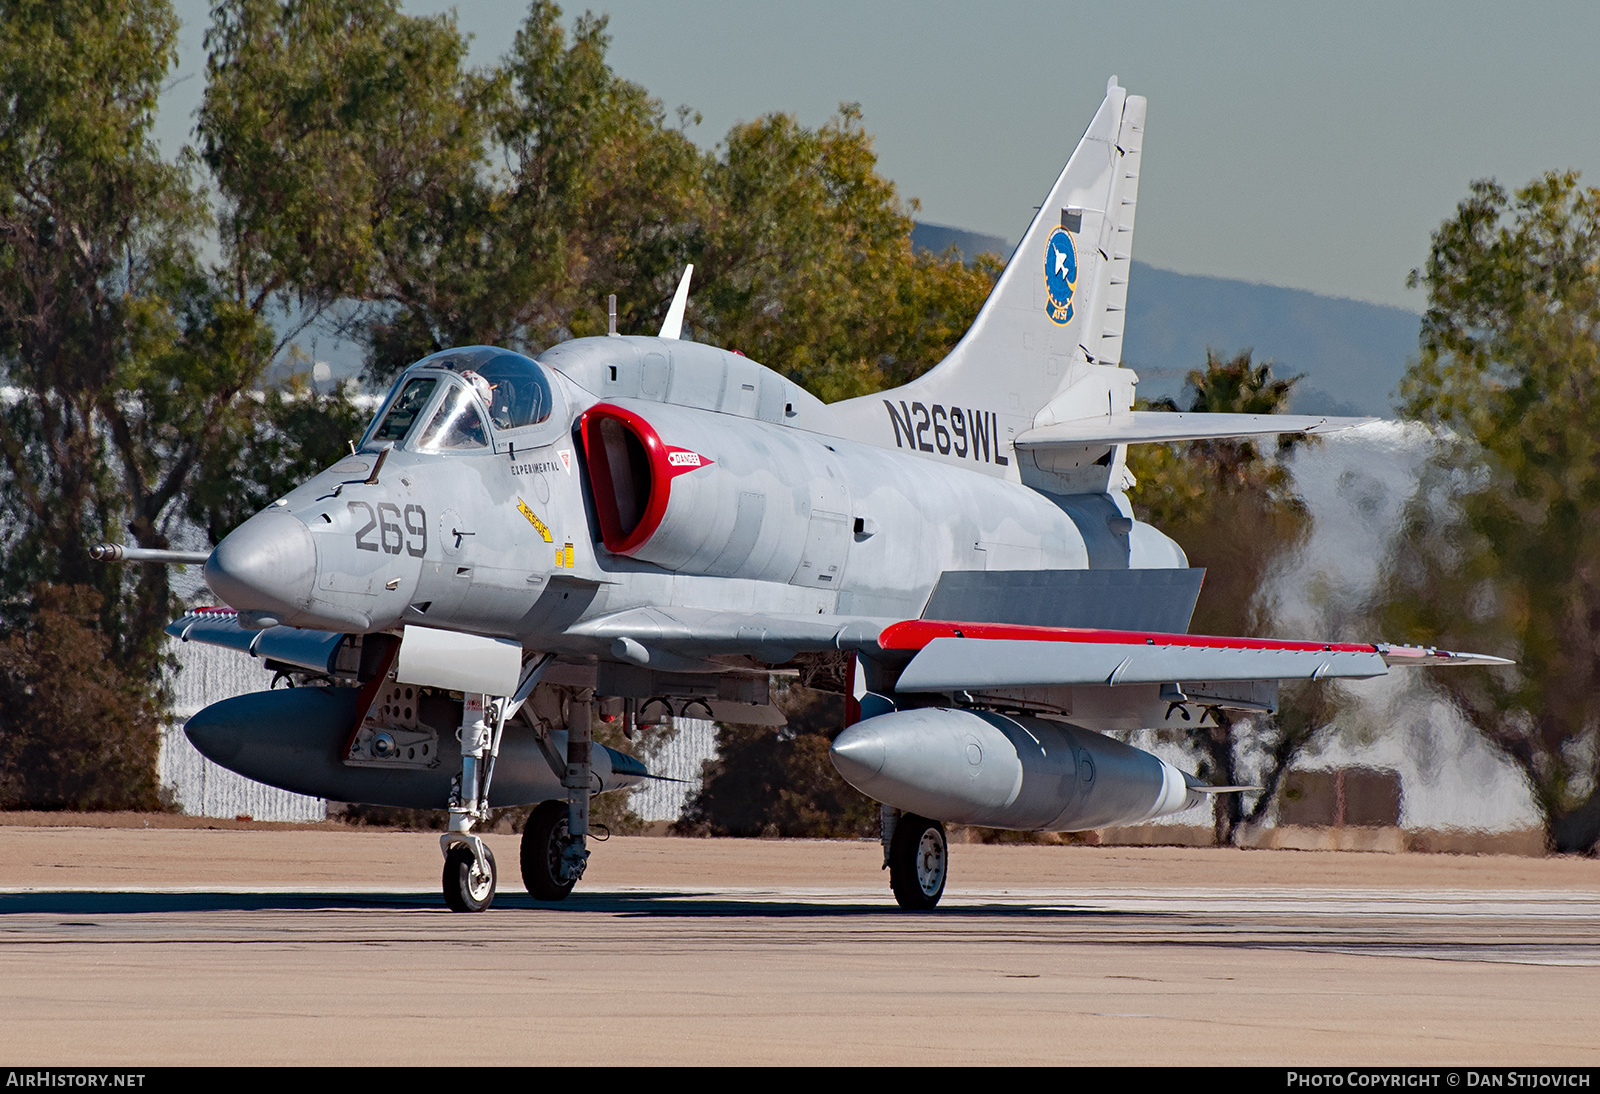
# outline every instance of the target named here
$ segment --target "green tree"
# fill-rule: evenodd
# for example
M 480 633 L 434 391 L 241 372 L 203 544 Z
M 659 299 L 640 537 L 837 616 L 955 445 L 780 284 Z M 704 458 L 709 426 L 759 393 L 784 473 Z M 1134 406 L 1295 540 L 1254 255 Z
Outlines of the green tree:
M 710 215 L 710 197 L 702 180 L 709 161 L 685 135 L 693 112 L 680 108 L 677 125 L 670 125 L 660 103 L 638 85 L 618 76 L 606 62 L 608 19 L 586 14 L 575 21 L 570 35 L 561 27 L 561 10 L 553 4 L 536 0 L 502 67 L 508 93 L 495 122 L 499 156 L 508 164 L 502 233 L 528 272 L 530 309 L 519 323 L 530 346 L 606 332 L 605 295 L 618 295 L 619 328 L 626 333 L 653 333 L 665 312 L 686 261 L 693 261 L 691 243 Z
M 42 581 L 88 586 L 101 593 L 101 624 L 114 653 L 149 670 L 168 604 L 166 573 L 159 567 L 130 576 L 90 562 L 87 545 L 125 527 L 144 546 L 165 546 L 164 521 L 193 463 L 193 445 L 172 446 L 186 429 L 205 436 L 215 401 L 201 385 L 188 386 L 195 363 L 182 352 L 183 327 L 173 303 L 190 292 L 186 231 L 200 214 L 182 169 L 160 162 L 148 134 L 161 81 L 172 58 L 175 19 L 158 0 L 85 3 L 8 2 L 0 6 L 0 380 L 16 391 L 0 410 L 0 453 L 6 540 L 0 577 L 10 618 L 27 611 L 27 592 Z M 157 388 L 174 420 L 163 423 L 141 413 L 143 399 Z M 158 453 L 178 458 L 163 469 L 152 466 Z
M 39 582 L 89 586 L 100 592 L 102 629 L 124 666 L 154 678 L 162 630 L 174 608 L 165 566 L 103 566 L 88 559 L 86 548 L 97 540 L 131 538 L 141 546 L 161 548 L 192 505 L 189 493 L 197 478 L 250 475 L 253 465 L 234 464 L 241 437 L 276 433 L 303 448 L 310 426 L 299 422 L 304 401 L 251 398 L 267 367 L 286 348 L 267 322 L 265 298 L 230 291 L 250 263 L 237 251 L 231 269 L 206 270 L 196 251 L 207 217 L 186 163 L 163 163 L 149 136 L 158 93 L 173 56 L 176 22 L 163 0 L 7 4 L 0 19 L 0 242 L 0 375 L 18 394 L 0 410 L 0 460 L 6 521 L 6 564 L 0 577 L 10 615 L 26 610 L 27 592 Z M 349 416 L 338 398 L 313 405 Z
M 381 380 L 422 355 L 447 346 L 485 342 L 536 349 L 576 333 L 604 333 L 603 291 L 619 292 L 625 313 L 671 296 L 673 271 L 682 262 L 679 225 L 693 221 L 701 156 L 681 133 L 667 128 L 658 103 L 606 67 L 605 19 L 583 16 L 568 39 L 555 5 L 535 2 L 503 65 L 482 74 L 465 70 L 466 42 L 450 16 L 407 17 L 395 0 L 229 0 L 216 6 L 208 38 L 210 79 L 199 123 L 203 152 L 227 204 L 222 233 L 238 274 L 239 296 L 251 303 L 288 293 L 305 315 L 341 311 L 345 329 L 368 342 L 370 375 Z
M 1580 187 L 1576 172 L 1552 173 L 1511 194 L 1492 181 L 1476 181 L 1454 215 L 1435 232 L 1426 266 L 1411 273 L 1410 284 L 1427 287 L 1429 304 L 1422 323 L 1421 354 L 1401 384 L 1402 411 L 1434 426 L 1437 444 L 1395 540 L 1379 599 L 1386 632 L 1399 639 L 1515 657 L 1515 668 L 1429 673 L 1423 685 L 1450 702 L 1484 738 L 1520 770 L 1543 817 L 1551 850 L 1593 852 L 1600 837 L 1600 585 L 1600 190 Z
M 992 261 L 968 267 L 952 256 L 914 255 L 909 245 L 910 209 L 881 175 L 855 107 L 815 130 L 776 114 L 733 129 L 717 154 L 700 153 L 683 131 L 693 118 L 685 108 L 672 125 L 659 102 L 609 68 L 607 21 L 586 14 L 565 30 L 558 6 L 536 1 L 501 65 L 480 74 L 464 70 L 465 43 L 449 17 L 405 17 L 394 0 L 227 0 L 214 10 L 207 95 L 200 122 L 203 153 L 227 202 L 222 234 L 237 271 L 237 299 L 252 309 L 273 293 L 291 294 L 301 315 L 334 311 L 369 345 L 369 374 L 384 380 L 415 358 L 447 346 L 487 341 L 532 350 L 606 329 L 605 296 L 616 293 L 623 332 L 654 332 L 687 261 L 698 266 L 688 325 L 698 339 L 742 350 L 831 399 L 908 380 L 936 362 L 965 330 L 999 272 Z
M 694 305 L 704 339 L 742 350 L 829 401 L 904 383 L 936 364 L 965 332 L 992 287 L 1001 266 L 987 255 L 969 268 L 955 255 L 914 254 L 909 241 L 915 204 L 904 204 L 892 182 L 878 174 L 871 139 L 862 128 L 858 106 L 844 103 L 838 116 L 814 131 L 779 113 L 732 129 L 717 161 L 708 165 L 706 187 L 712 198 L 712 218 L 691 252 L 705 275 Z
M 162 710 L 144 681 L 123 671 L 99 626 L 99 595 L 89 588 L 45 585 L 35 589 L 33 610 L 0 641 L 0 809 L 160 809 L 156 770 Z
M 173 58 L 176 21 L 164 0 L 0 2 L 0 381 L 9 391 L 0 409 L 0 627 L 14 643 L 8 664 L 13 694 L 35 697 L 8 718 L 4 746 L 16 780 L 49 779 L 48 772 L 19 773 L 16 763 L 47 761 L 73 773 L 96 771 L 128 788 L 120 799 L 88 775 L 73 775 L 80 805 L 153 800 L 154 721 L 139 721 L 159 698 L 163 628 L 175 610 L 166 566 L 94 564 L 86 548 L 104 538 L 162 549 L 185 516 L 204 512 L 191 493 L 197 481 L 273 474 L 273 462 L 237 465 L 241 437 L 278 438 L 283 464 L 301 460 L 317 429 L 300 420 L 312 404 L 303 399 L 251 398 L 266 367 L 281 349 L 259 307 L 242 303 L 196 253 L 207 219 L 186 158 L 164 163 L 149 136 L 159 91 Z M 136 680 L 142 697 L 128 697 L 131 721 L 104 718 L 50 728 L 23 711 L 91 711 L 99 701 L 88 693 L 121 693 Z M 84 662 L 79 653 L 95 644 L 107 666 L 79 683 L 29 676 Z M 139 754 L 150 760 L 149 771 L 135 779 L 118 733 L 150 732 Z M 56 742 L 41 750 L 21 743 L 47 730 Z M 69 590 L 71 609 L 40 594 L 51 589 Z M 93 634 L 69 632 L 97 611 Z M 336 397 L 314 404 L 322 411 L 349 403 Z M 80 684 L 79 699 L 61 699 Z
M 1192 565 L 1204 567 L 1207 575 L 1191 628 L 1195 633 L 1272 637 L 1278 605 L 1272 593 L 1272 578 L 1291 562 L 1309 534 L 1312 520 L 1283 457 L 1307 441 L 1303 435 L 1282 435 L 1269 455 L 1253 440 L 1213 440 L 1180 445 L 1143 445 L 1130 450 L 1129 463 L 1139 483 L 1130 497 L 1141 517 L 1162 529 L 1183 547 Z M 1287 769 L 1331 719 L 1338 694 L 1323 684 L 1311 683 L 1284 687 L 1277 715 L 1241 715 L 1216 708 L 1184 730 L 1185 743 L 1202 757 L 1201 776 L 1219 785 L 1263 785 L 1247 810 L 1241 794 L 1217 795 L 1214 804 L 1215 839 L 1220 846 L 1236 844 L 1242 827 L 1263 821 Z M 1189 372 L 1187 411 L 1268 414 L 1286 411 L 1296 378 L 1274 378 L 1271 362 L 1253 363 L 1248 348 L 1227 360 L 1208 349 L 1206 368 Z M 1178 410 L 1169 399 L 1164 409 Z
M 694 338 L 745 352 L 830 400 L 902 383 L 935 364 L 966 330 L 1000 271 L 990 258 L 968 268 L 955 257 L 912 253 L 910 211 L 892 183 L 878 174 L 871 141 L 853 104 L 816 130 L 778 113 L 733 128 L 715 154 L 699 153 L 683 132 L 693 113 L 681 107 L 675 128 L 655 99 L 609 70 L 605 19 L 583 16 L 566 36 L 555 5 L 537 2 L 502 67 L 507 95 L 497 121 L 498 156 L 510 166 L 496 237 L 509 242 L 528 278 L 521 298 L 538 303 L 509 326 L 531 346 L 605 331 L 602 299 L 616 292 L 622 331 L 653 334 L 687 261 L 697 265 L 688 319 Z
M 349 302 L 390 300 L 382 339 L 421 324 L 433 347 L 426 320 L 404 310 L 406 298 L 425 317 L 442 294 L 460 296 L 460 279 L 471 281 L 488 248 L 484 234 L 489 193 L 483 179 L 484 98 L 494 90 L 461 70 L 467 46 L 450 17 L 404 17 L 394 2 L 231 0 L 214 5 L 207 37 L 208 81 L 197 129 L 200 151 L 223 199 L 219 228 L 234 305 L 258 314 L 274 306 L 306 326 L 345 304 L 346 333 L 371 335 L 372 319 L 348 312 Z
M 317 393 L 297 375 L 285 385 L 262 390 L 254 414 L 241 416 L 235 427 L 218 438 L 185 492 L 185 517 L 205 531 L 211 543 L 217 543 L 238 525 L 316 473 L 333 464 L 365 429 L 366 415 L 356 403 L 348 384 L 330 393 Z

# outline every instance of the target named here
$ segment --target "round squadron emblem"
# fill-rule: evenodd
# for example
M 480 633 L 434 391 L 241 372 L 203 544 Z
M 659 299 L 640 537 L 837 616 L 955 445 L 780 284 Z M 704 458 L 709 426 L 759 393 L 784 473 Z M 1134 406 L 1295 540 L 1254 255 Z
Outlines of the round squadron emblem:
M 1051 321 L 1059 325 L 1066 325 L 1073 317 L 1072 301 L 1078 272 L 1075 246 L 1067 228 L 1057 226 L 1050 235 L 1045 248 L 1043 273 L 1047 292 L 1046 311 Z

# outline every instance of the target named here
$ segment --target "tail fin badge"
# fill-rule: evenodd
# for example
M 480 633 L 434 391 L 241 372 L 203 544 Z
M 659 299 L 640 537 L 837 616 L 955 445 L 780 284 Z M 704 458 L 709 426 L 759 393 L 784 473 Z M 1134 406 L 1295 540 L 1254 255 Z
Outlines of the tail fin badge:
M 1056 227 L 1047 239 L 1044 256 L 1044 279 L 1047 292 L 1046 311 L 1051 321 L 1059 325 L 1067 325 L 1073 317 L 1072 301 L 1078 274 L 1077 256 L 1072 238 L 1066 227 Z

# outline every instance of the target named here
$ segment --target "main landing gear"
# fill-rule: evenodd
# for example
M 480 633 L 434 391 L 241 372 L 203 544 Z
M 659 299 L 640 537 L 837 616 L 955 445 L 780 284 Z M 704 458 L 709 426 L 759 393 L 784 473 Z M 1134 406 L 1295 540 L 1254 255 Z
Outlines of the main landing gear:
M 948 841 L 944 825 L 938 821 L 884 807 L 882 820 L 886 857 L 892 890 L 900 907 L 909 911 L 932 910 L 941 900 L 947 876 L 949 856 Z
M 577 880 L 565 866 L 565 854 L 570 841 L 569 802 L 550 800 L 538 805 L 529 818 L 522 837 L 520 859 L 521 875 L 528 892 L 536 899 L 544 901 L 561 901 L 570 894 Z

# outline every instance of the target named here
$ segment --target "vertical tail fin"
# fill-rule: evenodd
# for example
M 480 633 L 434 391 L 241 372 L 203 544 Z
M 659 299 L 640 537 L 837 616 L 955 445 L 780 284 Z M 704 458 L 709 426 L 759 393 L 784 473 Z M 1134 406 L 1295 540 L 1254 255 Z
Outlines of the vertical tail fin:
M 886 447 L 910 448 L 924 455 L 1016 479 L 1010 439 L 1037 422 L 1125 411 L 1132 405 L 1133 374 L 1115 367 L 1120 360 L 1146 104 L 1144 97 L 1128 96 L 1112 76 L 1104 100 L 968 332 L 944 360 L 922 377 L 900 388 L 835 404 L 842 433 Z M 980 424 L 994 445 L 966 443 Z

